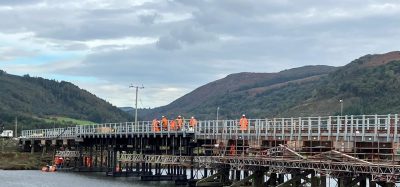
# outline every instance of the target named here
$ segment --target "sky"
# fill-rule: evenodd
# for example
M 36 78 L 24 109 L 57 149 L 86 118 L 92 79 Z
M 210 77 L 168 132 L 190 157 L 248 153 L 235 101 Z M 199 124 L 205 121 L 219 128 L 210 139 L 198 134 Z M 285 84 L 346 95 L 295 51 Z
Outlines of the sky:
M 60 81 L 69 81 L 107 101 L 118 107 L 127 106 L 134 106 L 135 90 L 129 85 L 144 86 L 139 92 L 138 107 L 143 108 L 163 106 L 205 84 L 224 77 L 231 73 L 246 72 L 274 72 L 306 65 L 321 65 L 342 66 L 363 55 L 383 53 L 400 50 L 400 1 L 394 0 L 205 0 L 70 0 L 66 1 L 48 0 L 0 0 L 0 68 L 10 74 L 37 76 Z

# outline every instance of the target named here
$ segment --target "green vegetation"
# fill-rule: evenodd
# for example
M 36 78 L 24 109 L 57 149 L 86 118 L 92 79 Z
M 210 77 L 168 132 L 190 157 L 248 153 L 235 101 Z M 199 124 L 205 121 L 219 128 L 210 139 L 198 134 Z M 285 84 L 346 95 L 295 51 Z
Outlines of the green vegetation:
M 9 139 L 0 139 L 0 169 L 11 170 L 36 170 L 41 168 L 41 166 L 45 166 L 49 159 L 47 154 L 46 157 L 42 157 L 41 153 L 29 154 L 31 153 L 20 152 L 18 149 L 18 142 L 17 140 Z
M 9 170 L 36 170 L 41 168 L 41 166 L 45 166 L 47 162 L 41 161 L 40 154 L 33 154 L 22 152 L 9 152 L 1 153 L 0 151 L 0 169 Z
M 97 123 L 127 121 L 129 120 L 129 115 L 111 104 L 80 88 L 68 82 L 60 81 L 62 82 L 40 78 L 30 77 L 28 74 L 22 77 L 8 74 L 4 71 L 0 71 L 0 119 L 5 125 L 7 129 L 13 129 L 15 118 L 18 117 L 18 124 L 24 129 L 58 127 L 62 127 L 68 125 L 84 124 L 93 122 Z
M 55 123 L 69 125 L 84 125 L 93 124 L 96 122 L 91 122 L 91 121 L 75 119 L 66 117 L 60 117 L 54 116 L 56 117 L 51 117 L 43 119 L 44 120 L 48 123 Z
M 179 115 L 189 116 L 194 115 L 200 119 L 216 119 L 216 106 L 220 107 L 219 114 L 221 119 L 230 119 L 239 118 L 242 113 L 247 114 L 250 118 L 312 116 L 323 115 L 335 115 L 340 114 L 340 99 L 344 100 L 344 108 L 343 113 L 347 115 L 366 114 L 378 114 L 399 113 L 400 109 L 400 52 L 393 52 L 382 55 L 368 55 L 360 58 L 345 66 L 337 68 L 326 66 L 307 66 L 270 74 L 254 73 L 242 73 L 230 75 L 223 79 L 212 82 L 199 88 L 166 106 L 147 111 L 144 116 L 147 120 L 164 115 L 171 117 Z

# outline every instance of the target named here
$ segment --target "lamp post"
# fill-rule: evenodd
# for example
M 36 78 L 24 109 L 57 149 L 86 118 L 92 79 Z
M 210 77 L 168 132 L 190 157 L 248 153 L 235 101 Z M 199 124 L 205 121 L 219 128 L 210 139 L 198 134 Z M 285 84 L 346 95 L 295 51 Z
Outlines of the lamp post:
M 343 115 L 343 99 L 340 99 L 339 102 L 340 102 L 340 106 L 341 116 Z
M 220 109 L 218 105 L 217 109 L 216 118 L 218 124 L 219 114 L 219 109 Z
M 135 105 L 135 117 L 134 115 L 135 119 L 135 123 L 134 123 L 137 127 L 137 108 L 138 110 L 137 106 L 138 92 L 139 89 L 143 89 L 145 87 L 141 86 L 142 87 L 130 85 L 129 88 L 135 88 L 136 90 Z

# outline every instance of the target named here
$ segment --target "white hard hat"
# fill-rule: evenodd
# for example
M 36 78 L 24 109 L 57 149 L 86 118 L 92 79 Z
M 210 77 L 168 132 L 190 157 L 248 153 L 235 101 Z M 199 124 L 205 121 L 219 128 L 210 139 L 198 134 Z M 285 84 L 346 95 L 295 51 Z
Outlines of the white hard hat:
M 243 117 L 245 117 L 245 114 L 242 114 Z
M 194 116 L 190 117 L 193 118 L 194 118 Z

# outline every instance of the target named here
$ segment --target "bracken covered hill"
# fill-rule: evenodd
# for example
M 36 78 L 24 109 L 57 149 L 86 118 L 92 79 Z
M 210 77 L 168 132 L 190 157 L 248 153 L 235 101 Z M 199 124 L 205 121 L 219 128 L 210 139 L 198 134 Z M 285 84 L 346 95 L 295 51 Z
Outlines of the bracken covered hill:
M 187 117 L 194 115 L 201 119 L 215 119 L 217 106 L 221 107 L 219 113 L 221 118 L 238 118 L 243 112 L 252 118 L 328 115 L 340 114 L 340 99 L 344 99 L 344 114 L 375 114 L 398 113 L 400 109 L 400 52 L 392 52 L 384 54 L 367 55 L 355 60 L 343 67 L 320 66 L 307 66 L 286 70 L 276 73 L 244 73 L 232 74 L 222 79 L 204 85 L 180 98 L 168 105 L 141 113 L 144 119 L 150 119 L 164 115 L 171 117 L 182 115 Z

